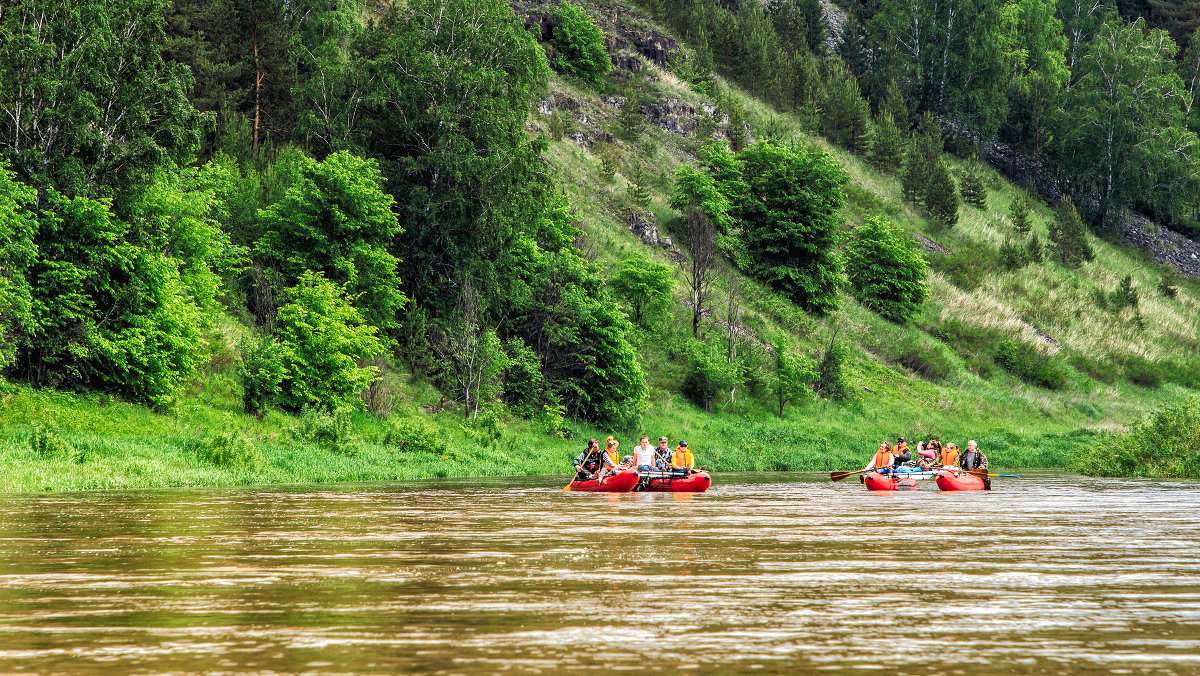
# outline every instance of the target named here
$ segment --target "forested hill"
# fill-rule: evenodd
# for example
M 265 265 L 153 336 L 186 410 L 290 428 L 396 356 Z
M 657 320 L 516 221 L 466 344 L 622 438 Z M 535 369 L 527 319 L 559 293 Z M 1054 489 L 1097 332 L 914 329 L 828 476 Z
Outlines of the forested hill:
M 1001 460 L 1061 466 L 1074 449 L 1200 387 L 1200 291 L 1194 278 L 1200 186 L 1197 9 L 1186 4 L 1087 4 L 1042 0 L 720 3 L 702 0 L 538 4 L 492 0 L 334 1 L 21 0 L 0 10 L 0 359 L 4 379 L 0 457 L 8 489 L 565 471 L 575 435 L 684 434 L 715 469 L 811 469 L 856 458 L 890 435 L 979 436 Z

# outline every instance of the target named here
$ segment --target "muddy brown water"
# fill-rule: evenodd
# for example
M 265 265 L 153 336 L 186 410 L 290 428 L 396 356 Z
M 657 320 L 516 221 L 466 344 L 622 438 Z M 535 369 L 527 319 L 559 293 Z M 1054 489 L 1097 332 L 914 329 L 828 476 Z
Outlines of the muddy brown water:
M 422 483 L 0 496 L 0 673 L 466 673 L 637 670 L 775 673 L 821 669 L 921 674 L 1072 673 L 1200 673 L 1200 483 L 1092 479 L 1058 473 L 1025 473 L 1021 479 L 996 479 L 993 493 L 939 493 L 930 481 L 914 492 L 871 494 L 852 479 L 836 484 L 812 474 L 719 475 L 707 494 L 563 494 L 558 479 L 466 480 Z

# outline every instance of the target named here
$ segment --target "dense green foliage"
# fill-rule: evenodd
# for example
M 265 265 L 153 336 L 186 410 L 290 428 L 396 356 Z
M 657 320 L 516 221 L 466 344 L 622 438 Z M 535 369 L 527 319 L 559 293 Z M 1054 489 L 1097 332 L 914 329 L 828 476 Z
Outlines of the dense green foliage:
M 843 188 L 848 178 L 833 159 L 819 150 L 789 147 L 764 140 L 744 150 L 737 158 L 744 193 L 728 195 L 741 226 L 740 245 L 745 254 L 747 271 L 769 283 L 808 311 L 819 315 L 837 308 L 837 292 L 842 282 L 842 264 L 836 250 L 841 222 L 839 212 L 844 200 Z M 726 182 L 721 187 L 725 190 L 734 184 Z
M 611 69 L 611 63 L 605 47 L 603 34 L 587 12 L 571 2 L 563 0 L 557 8 L 554 15 L 557 22 L 552 30 L 551 43 L 558 52 L 554 65 L 563 72 L 594 82 L 600 81 Z
M 1200 400 L 1194 397 L 1162 408 L 1124 433 L 1107 438 L 1076 453 L 1073 462 L 1075 468 L 1085 473 L 1102 476 L 1129 476 L 1167 478 L 1200 478 Z
M 914 316 L 927 295 L 925 283 L 927 267 L 913 240 L 879 218 L 869 218 L 855 230 L 848 244 L 846 254 L 846 268 L 853 292 L 861 302 L 891 321 L 901 323 Z
M 100 411 L 131 411 L 113 397 L 149 404 L 173 419 L 142 411 L 167 438 L 160 447 L 92 421 L 86 430 L 41 411 L 5 412 L 0 441 L 7 463 L 32 468 L 20 484 L 64 486 L 107 486 L 183 466 L 162 482 L 361 478 L 546 470 L 557 437 L 658 426 L 706 430 L 711 462 L 728 469 L 810 469 L 848 457 L 807 439 L 814 431 L 845 447 L 914 426 L 1010 428 L 1042 420 L 1034 431 L 995 432 L 988 448 L 1128 419 L 1139 405 L 1200 385 L 1194 286 L 1094 238 L 1086 224 L 1132 206 L 1186 233 L 1200 206 L 1195 157 L 1197 40 L 1173 58 L 1195 29 L 1161 15 L 1148 24 L 1098 6 L 1088 15 L 1046 0 L 849 3 L 833 50 L 828 49 L 824 10 L 817 0 L 735 4 L 705 0 L 652 0 L 688 47 L 680 51 L 632 6 L 540 5 L 519 16 L 501 0 L 414 0 L 408 3 L 110 0 L 66 8 L 39 0 L 21 0 L 0 12 L 0 161 L 0 254 L 0 371 L 18 401 L 58 401 L 57 387 Z M 1055 185 L 1068 193 L 1059 219 L 973 158 L 1006 143 L 1036 186 Z M 631 212 L 657 225 L 664 249 L 650 253 L 622 227 Z M 122 480 L 95 480 L 106 462 Z

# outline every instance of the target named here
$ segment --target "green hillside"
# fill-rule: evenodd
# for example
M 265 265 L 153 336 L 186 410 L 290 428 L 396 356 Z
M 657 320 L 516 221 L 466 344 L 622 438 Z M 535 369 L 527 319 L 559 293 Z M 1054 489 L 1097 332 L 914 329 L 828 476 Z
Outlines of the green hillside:
M 736 13 L 699 1 L 692 5 L 730 36 L 688 33 L 673 4 L 589 3 L 581 11 L 541 5 L 447 2 L 449 21 L 483 21 L 490 29 L 459 39 L 428 31 L 428 7 L 313 6 L 312 21 L 244 10 L 276 40 L 275 71 L 236 52 L 245 41 L 232 14 L 149 3 L 164 24 L 136 46 L 159 55 L 146 80 L 180 96 L 191 115 L 165 114 L 128 92 L 117 102 L 160 126 L 146 139 L 115 125 L 125 149 L 48 137 L 41 151 L 8 152 L 0 186 L 0 223 L 10 255 L 1 281 L 0 490 L 16 491 L 566 473 L 584 438 L 614 435 L 628 448 L 641 433 L 687 439 L 701 463 L 720 472 L 853 468 L 889 437 L 977 439 L 996 466 L 1063 467 L 1081 450 L 1200 389 L 1200 283 L 1153 258 L 1195 243 L 1163 234 L 1154 252 L 1136 250 L 1113 224 L 1146 213 L 1187 234 L 1191 199 L 1078 190 L 1079 209 L 1096 224 L 1082 236 L 1091 260 L 1075 261 L 1043 182 L 1021 188 L 982 160 L 981 136 L 1003 144 L 1014 134 L 948 108 L 922 117 L 870 70 L 853 74 L 847 27 L 830 29 L 828 17 L 861 16 L 862 8 L 786 2 L 769 21 L 749 4 Z M 925 263 L 925 299 L 897 321 L 886 320 L 863 287 L 843 278 L 819 310 L 769 276 L 749 243 L 749 216 L 733 216 L 721 231 L 697 329 L 681 168 L 717 176 L 715 148 L 750 171 L 751 148 L 778 148 L 777 156 L 840 166 L 832 259 L 841 260 L 865 223 L 893 229 Z M 954 186 L 953 222 L 905 197 L 906 170 L 922 142 Z M 36 39 L 4 55 L 9 69 L 68 82 L 71 75 L 35 63 Z M 897 102 L 905 117 L 893 161 L 880 161 L 883 111 Z M 959 204 L 958 189 L 979 177 L 984 205 Z M 1085 185 L 1084 174 L 1050 151 L 1059 173 Z M 754 200 L 731 194 L 730 213 L 750 214 Z M 1029 229 L 1018 229 L 1016 201 L 1027 206 Z M 732 51 L 764 55 L 761 71 Z M 35 136 L 10 124 L 5 139 Z M 96 11 L 125 11 L 129 3 L 108 2 Z M 0 104 L 23 96 L 5 89 Z

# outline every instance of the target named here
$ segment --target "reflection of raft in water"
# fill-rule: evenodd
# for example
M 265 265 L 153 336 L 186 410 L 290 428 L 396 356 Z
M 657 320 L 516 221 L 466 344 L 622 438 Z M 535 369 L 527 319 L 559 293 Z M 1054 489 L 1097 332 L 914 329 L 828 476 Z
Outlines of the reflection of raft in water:
M 890 474 L 881 474 L 872 470 L 864 475 L 864 484 L 869 490 L 878 491 L 916 490 L 917 486 L 917 480 L 911 476 Z
M 637 490 L 648 492 L 704 492 L 711 484 L 711 476 L 706 472 L 700 472 L 687 476 L 680 476 L 667 472 L 652 472 L 641 474 L 631 468 L 607 477 L 598 484 L 595 480 L 573 481 L 569 486 L 569 491 L 594 492 L 629 492 Z

